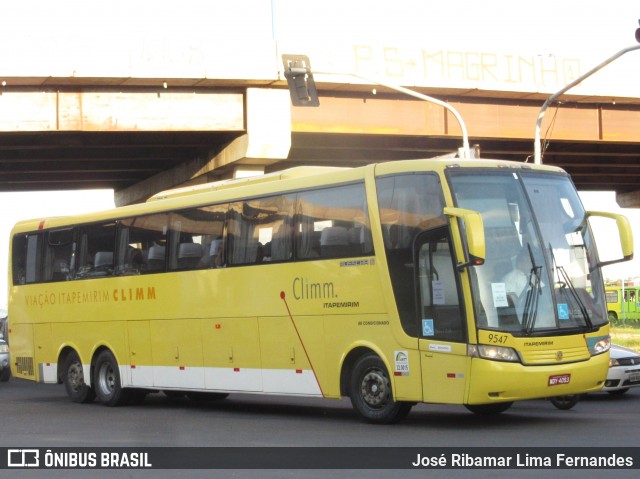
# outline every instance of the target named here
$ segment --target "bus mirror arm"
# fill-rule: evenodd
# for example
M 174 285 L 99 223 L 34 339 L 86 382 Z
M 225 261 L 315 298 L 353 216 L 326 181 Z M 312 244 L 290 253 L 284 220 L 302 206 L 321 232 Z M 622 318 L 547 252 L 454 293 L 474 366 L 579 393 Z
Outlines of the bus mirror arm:
M 618 229 L 622 254 L 622 258 L 597 263 L 600 268 L 601 267 L 631 260 L 634 255 L 634 246 L 632 229 L 628 219 L 623 215 L 614 213 L 595 211 L 587 211 L 587 218 L 596 217 L 608 218 L 615 220 Z
M 444 207 L 444 214 L 450 217 L 460 219 L 464 225 L 466 236 L 466 253 L 465 251 L 466 262 L 457 264 L 458 270 L 461 271 L 470 266 L 478 266 L 484 264 L 485 258 L 485 237 L 482 216 L 476 211 L 466 209 L 449 207 Z

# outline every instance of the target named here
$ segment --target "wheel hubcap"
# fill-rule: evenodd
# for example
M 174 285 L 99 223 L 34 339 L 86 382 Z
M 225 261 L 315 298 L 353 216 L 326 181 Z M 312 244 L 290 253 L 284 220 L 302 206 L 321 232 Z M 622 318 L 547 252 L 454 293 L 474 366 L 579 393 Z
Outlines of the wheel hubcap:
M 362 398 L 367 405 L 374 407 L 379 407 L 385 405 L 388 400 L 389 390 L 389 382 L 388 380 L 382 371 L 376 369 L 368 372 L 363 378 L 361 385 L 361 392 Z
M 84 379 L 82 367 L 79 363 L 74 363 L 69 367 L 68 374 L 68 383 L 74 391 L 77 391 L 84 386 Z
M 106 364 L 101 367 L 99 374 L 99 381 L 98 381 L 101 391 L 104 396 L 108 396 L 112 394 L 115 386 L 115 374 L 113 369 L 110 365 Z

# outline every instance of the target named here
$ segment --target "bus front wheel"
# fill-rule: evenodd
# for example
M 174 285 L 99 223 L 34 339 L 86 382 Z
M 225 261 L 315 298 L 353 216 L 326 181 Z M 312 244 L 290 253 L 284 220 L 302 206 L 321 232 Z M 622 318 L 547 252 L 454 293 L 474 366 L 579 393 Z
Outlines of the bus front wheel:
M 557 408 L 561 410 L 568 410 L 572 408 L 580 401 L 581 395 L 579 394 L 574 394 L 570 395 L 567 395 L 551 397 L 549 399 L 552 404 Z
M 106 406 L 120 406 L 129 402 L 131 390 L 123 388 L 122 389 L 118 364 L 113 354 L 108 350 L 104 350 L 98 356 L 95 362 L 94 371 L 94 383 L 96 395 L 99 401 Z
M 412 403 L 394 401 L 393 397 L 390 377 L 384 364 L 378 356 L 373 354 L 367 354 L 357 360 L 353 369 L 350 384 L 350 399 L 355 410 L 369 422 L 381 424 L 389 424 L 397 422 L 406 417 L 412 407 Z
M 66 392 L 72 401 L 78 403 L 88 403 L 93 401 L 95 397 L 95 393 L 93 389 L 85 383 L 84 376 L 83 367 L 77 352 L 71 352 L 66 358 L 63 364 L 63 376 L 62 380 L 65 386 Z

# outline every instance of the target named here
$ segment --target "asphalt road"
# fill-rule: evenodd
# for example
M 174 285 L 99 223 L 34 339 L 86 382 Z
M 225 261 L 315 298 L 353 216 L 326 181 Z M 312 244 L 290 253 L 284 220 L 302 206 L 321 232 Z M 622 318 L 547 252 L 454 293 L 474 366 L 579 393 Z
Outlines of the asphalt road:
M 77 447 L 263 447 L 267 446 L 342 447 L 523 447 L 640 447 L 640 388 L 618 398 L 602 393 L 588 396 L 569 411 L 558 410 L 549 401 L 541 400 L 517 403 L 504 414 L 488 417 L 476 416 L 461 406 L 416 405 L 407 419 L 396 425 L 378 426 L 365 423 L 353 412 L 349 401 L 243 395 L 232 395 L 224 401 L 212 403 L 196 403 L 185 398 L 172 400 L 159 393 L 150 395 L 139 405 L 111 409 L 96 403 L 84 405 L 70 402 L 62 386 L 37 384 L 14 379 L 0 385 L 1 422 L 0 447 L 16 448 Z M 0 471 L 0 477 L 239 477 L 266 478 L 299 477 L 349 477 L 473 478 L 554 477 L 602 477 L 602 470 L 582 470 L 565 471 L 515 470 L 406 470 L 402 471 L 366 470 L 341 471 L 337 470 L 191 470 L 184 473 L 168 470 L 140 471 Z M 606 477 L 636 477 L 637 471 L 615 470 L 606 472 Z

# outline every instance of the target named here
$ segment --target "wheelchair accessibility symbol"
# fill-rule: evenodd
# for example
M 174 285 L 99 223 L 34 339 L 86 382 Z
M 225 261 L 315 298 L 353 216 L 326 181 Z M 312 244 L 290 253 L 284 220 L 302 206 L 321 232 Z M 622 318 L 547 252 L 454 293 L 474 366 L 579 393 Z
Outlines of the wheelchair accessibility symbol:
M 435 334 L 434 327 L 434 323 L 433 319 L 423 319 L 422 322 L 422 335 L 425 336 L 434 336 Z

